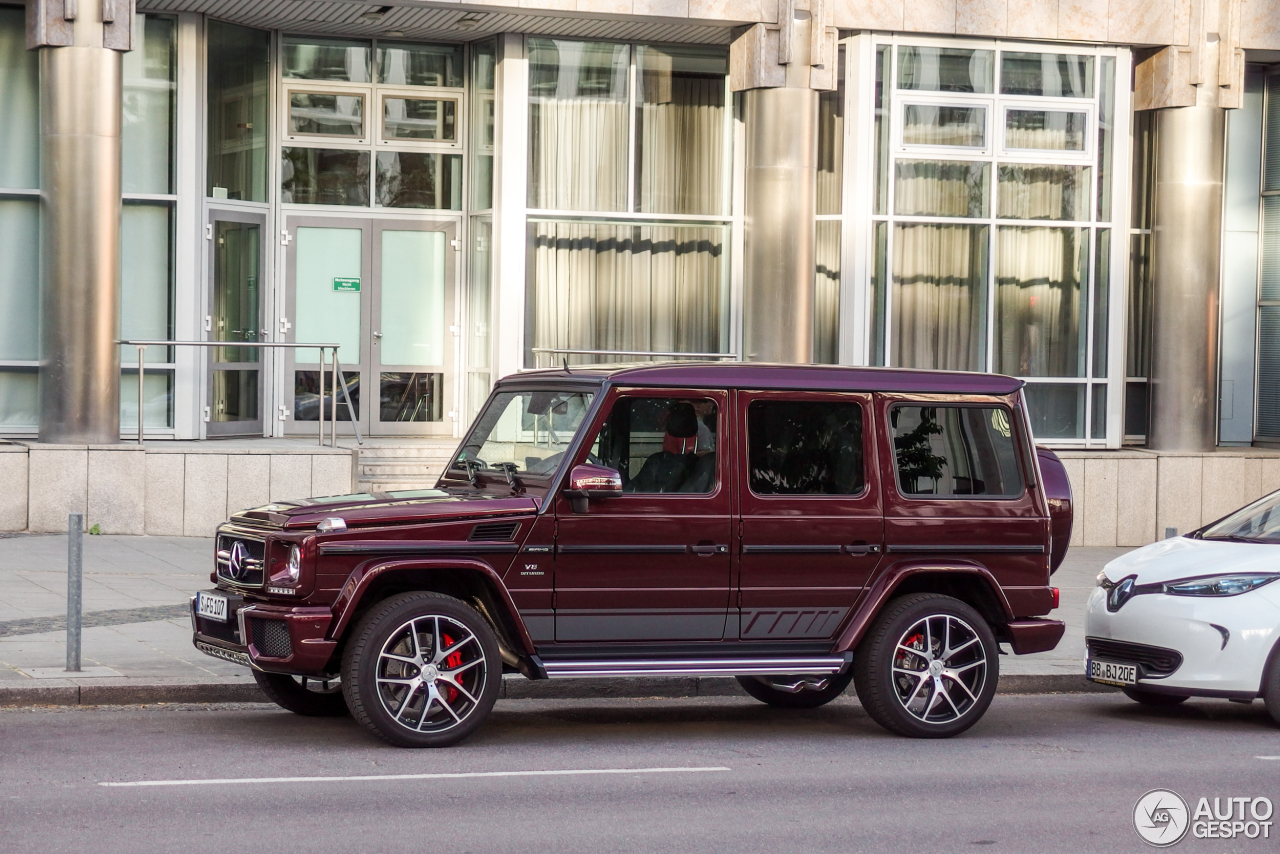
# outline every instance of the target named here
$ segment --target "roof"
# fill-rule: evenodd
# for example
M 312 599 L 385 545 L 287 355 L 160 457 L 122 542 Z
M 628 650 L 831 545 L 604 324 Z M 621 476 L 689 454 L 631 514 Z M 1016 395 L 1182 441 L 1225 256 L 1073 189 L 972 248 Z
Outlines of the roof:
M 732 388 L 880 392 L 952 393 L 1003 395 L 1015 392 L 1024 385 L 1022 380 L 996 374 L 887 368 L 735 362 L 710 362 L 674 361 L 623 365 L 586 365 L 557 369 L 525 372 L 505 378 L 502 382 L 568 381 L 683 388 Z

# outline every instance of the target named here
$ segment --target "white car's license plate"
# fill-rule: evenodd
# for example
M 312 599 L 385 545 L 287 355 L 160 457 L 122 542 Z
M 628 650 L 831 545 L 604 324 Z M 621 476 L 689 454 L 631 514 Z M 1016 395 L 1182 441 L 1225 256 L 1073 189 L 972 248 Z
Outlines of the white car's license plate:
M 1104 683 L 1123 686 L 1137 684 L 1137 669 L 1135 664 L 1123 664 L 1090 659 L 1088 663 L 1087 675 L 1090 680 Z
M 221 595 L 203 592 L 197 593 L 196 612 L 198 616 L 222 622 L 226 622 L 228 618 L 228 599 Z

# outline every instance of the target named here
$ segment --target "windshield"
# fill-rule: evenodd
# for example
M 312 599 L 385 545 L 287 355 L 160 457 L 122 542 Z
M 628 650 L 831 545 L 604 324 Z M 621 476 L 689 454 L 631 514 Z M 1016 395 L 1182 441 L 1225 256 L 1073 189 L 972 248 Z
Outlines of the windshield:
M 514 463 L 516 472 L 537 476 L 550 474 L 555 471 L 590 407 L 594 395 L 590 392 L 541 390 L 498 393 L 480 415 L 451 467 L 465 472 L 464 460 L 476 464 L 483 470 L 499 470 L 504 463 Z
M 1259 542 L 1280 543 L 1280 490 L 1251 504 L 1204 530 L 1200 536 L 1204 539 L 1241 540 Z

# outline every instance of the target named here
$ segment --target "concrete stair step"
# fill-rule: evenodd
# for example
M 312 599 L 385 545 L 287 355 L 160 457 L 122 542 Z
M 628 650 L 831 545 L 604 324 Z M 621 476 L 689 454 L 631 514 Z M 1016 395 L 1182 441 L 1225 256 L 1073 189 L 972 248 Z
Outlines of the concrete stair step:
M 420 480 L 386 481 L 359 481 L 356 488 L 360 492 L 386 492 L 404 490 L 413 490 L 428 489 L 434 487 L 436 481 L 435 477 Z
M 419 463 L 383 463 L 361 464 L 358 470 L 358 479 L 376 479 L 396 475 L 426 476 L 432 474 L 437 474 L 444 469 L 444 460 Z

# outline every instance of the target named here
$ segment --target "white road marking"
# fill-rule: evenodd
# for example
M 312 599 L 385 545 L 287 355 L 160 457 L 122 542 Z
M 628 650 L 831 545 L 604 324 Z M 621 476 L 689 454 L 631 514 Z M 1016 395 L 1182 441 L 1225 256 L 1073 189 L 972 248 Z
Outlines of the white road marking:
M 723 772 L 732 770 L 722 766 L 680 767 L 550 770 L 475 772 L 422 774 L 380 775 L 315 777 L 234 778 L 220 779 L 172 780 L 120 782 L 98 782 L 99 787 L 142 787 L 208 785 L 300 783 L 456 779 L 475 778 L 524 777 L 598 775 Z
M 1273 756 L 1255 756 L 1255 759 L 1262 760 L 1280 760 L 1280 756 L 1276 756 L 1272 755 Z

